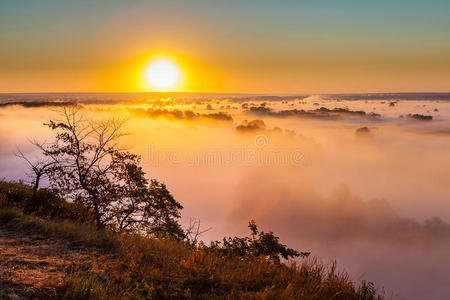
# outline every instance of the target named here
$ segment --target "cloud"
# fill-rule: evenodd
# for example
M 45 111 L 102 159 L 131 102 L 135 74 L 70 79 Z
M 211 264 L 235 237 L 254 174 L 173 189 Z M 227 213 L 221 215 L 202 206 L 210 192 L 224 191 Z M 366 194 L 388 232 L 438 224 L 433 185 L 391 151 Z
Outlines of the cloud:
M 187 101 L 176 99 L 145 100 L 146 95 L 125 98 L 121 95 L 109 100 L 94 96 L 80 99 L 88 113 L 97 116 L 132 112 L 128 126 L 133 135 L 124 137 L 124 144 L 143 156 L 143 166 L 148 175 L 165 182 L 175 196 L 184 206 L 183 217 L 200 217 L 205 228 L 214 227 L 204 235 L 205 241 L 232 235 L 247 234 L 247 221 L 254 218 L 263 230 L 273 230 L 289 246 L 308 251 L 327 261 L 336 259 L 339 265 L 356 279 L 369 279 L 407 299 L 442 299 L 449 294 L 450 262 L 447 257 L 449 252 L 449 190 L 450 166 L 448 130 L 449 102 L 428 102 L 400 101 L 393 107 L 389 107 L 390 96 L 383 96 L 377 101 L 340 100 L 324 100 L 325 96 L 305 98 L 283 97 L 270 102 L 266 96 L 233 99 L 201 98 Z M 50 132 L 41 124 L 54 117 L 51 110 L 10 107 L 1 110 L 0 126 L 2 149 L 0 175 L 14 180 L 24 176 L 23 164 L 11 154 L 17 145 L 26 150 L 28 137 L 44 140 L 50 139 Z M 292 118 L 258 114 L 257 122 L 243 110 L 260 107 L 273 112 L 302 110 L 316 114 L 340 114 L 339 118 Z M 409 121 L 398 116 L 410 113 L 433 114 L 433 122 Z M 218 153 L 227 163 L 211 162 L 192 164 L 192 157 L 204 157 Z M 383 122 L 338 110 L 343 107 L 349 111 L 380 112 Z M 257 153 L 253 158 L 271 158 L 265 160 L 242 158 L 239 153 Z M 292 154 L 302 153 L 300 164 L 292 164 Z M 164 159 L 176 152 L 176 162 Z M 155 158 L 154 153 L 163 153 L 161 163 Z M 256 142 L 256 136 L 264 138 L 262 146 Z M 430 107 L 439 111 L 426 112 Z M 208 103 L 214 110 L 207 110 Z M 60 100 L 72 101 L 67 97 Z

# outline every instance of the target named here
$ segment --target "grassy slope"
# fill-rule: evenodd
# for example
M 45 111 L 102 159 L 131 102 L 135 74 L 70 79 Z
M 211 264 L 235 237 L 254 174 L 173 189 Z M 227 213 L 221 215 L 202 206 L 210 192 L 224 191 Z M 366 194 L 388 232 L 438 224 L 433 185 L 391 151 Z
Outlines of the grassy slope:
M 91 247 L 86 247 L 81 245 L 75 241 L 70 242 L 66 239 L 57 238 L 43 235 L 40 231 L 32 228 L 29 224 L 25 225 L 21 222 L 9 224 L 5 226 L 0 225 L 0 299 L 54 299 L 55 292 L 59 285 L 64 282 L 68 271 L 75 261 L 77 265 L 81 262 L 91 268 L 100 267 L 108 264 L 107 260 L 115 258 Z
M 24 232 L 36 232 L 59 239 L 75 241 L 86 247 L 93 247 L 104 252 L 115 254 L 115 258 L 108 261 L 107 265 L 99 269 L 88 268 L 82 265 L 71 269 L 64 283 L 56 289 L 57 297 L 64 299 L 362 299 L 384 299 L 376 293 L 373 284 L 363 282 L 357 285 L 351 281 L 345 273 L 337 273 L 334 265 L 326 266 L 317 261 L 310 260 L 288 266 L 283 264 L 274 264 L 260 257 L 255 257 L 249 260 L 243 260 L 237 257 L 224 259 L 204 250 L 192 249 L 181 243 L 168 240 L 151 239 L 138 236 L 119 234 L 97 229 L 89 225 L 70 221 L 47 220 L 24 214 L 16 208 L 4 206 L 0 208 L 0 224 Z

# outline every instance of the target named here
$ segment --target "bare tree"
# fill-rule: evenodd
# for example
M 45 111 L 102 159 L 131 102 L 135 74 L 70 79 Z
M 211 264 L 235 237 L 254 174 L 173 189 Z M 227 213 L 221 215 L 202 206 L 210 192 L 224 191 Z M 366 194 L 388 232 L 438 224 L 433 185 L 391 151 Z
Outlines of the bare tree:
M 180 239 L 184 238 L 184 233 L 177 220 L 180 216 L 179 211 L 183 208 L 172 196 L 164 185 L 155 180 L 148 182 L 142 169 L 139 165 L 140 160 L 139 156 L 120 149 L 118 140 L 126 134 L 123 130 L 126 119 L 115 117 L 98 121 L 86 118 L 81 112 L 81 106 L 66 106 L 59 111 L 60 120 L 51 120 L 46 126 L 57 132 L 55 141 L 49 144 L 42 144 L 38 146 L 47 158 L 54 163 L 48 169 L 47 173 L 51 183 L 57 187 L 75 202 L 81 203 L 93 211 L 98 228 L 109 225 L 119 230 L 125 230 L 158 235 L 166 235 Z
M 33 202 L 36 201 L 36 194 L 39 187 L 41 178 L 46 175 L 50 167 L 54 165 L 56 162 L 48 158 L 39 159 L 33 162 L 19 149 L 14 154 L 25 161 L 32 174 L 29 175 L 33 177 L 32 184 L 33 184 L 32 197 L 31 199 Z M 37 142 L 33 141 L 29 141 L 34 145 L 37 145 Z M 39 148 L 43 147 L 39 144 Z
M 197 245 L 198 241 L 199 243 L 199 238 L 206 232 L 212 229 L 211 227 L 206 229 L 201 229 L 201 223 L 200 219 L 192 219 L 191 217 L 189 224 L 185 229 L 185 233 L 187 241 L 192 245 Z
M 51 121 L 45 125 L 57 132 L 55 141 L 49 144 L 42 144 L 38 146 L 46 157 L 55 162 L 48 170 L 48 175 L 52 183 L 59 188 L 75 201 L 81 202 L 94 211 L 96 225 L 102 227 L 106 222 L 103 218 L 107 206 L 116 198 L 117 188 L 114 179 L 115 158 L 117 153 L 117 140 L 125 134 L 121 131 L 125 121 L 117 118 L 111 118 L 105 121 L 95 121 L 87 119 L 80 113 L 81 107 L 77 105 L 73 106 L 67 106 L 58 111 L 61 119 Z

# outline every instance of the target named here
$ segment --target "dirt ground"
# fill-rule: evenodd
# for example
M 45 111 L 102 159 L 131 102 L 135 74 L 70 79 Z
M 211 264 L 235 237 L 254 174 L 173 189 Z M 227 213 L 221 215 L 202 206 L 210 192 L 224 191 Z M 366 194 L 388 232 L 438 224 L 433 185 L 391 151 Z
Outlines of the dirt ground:
M 97 266 L 100 261 L 104 260 L 105 256 L 100 254 L 94 249 L 87 249 L 76 242 L 70 242 L 53 238 L 46 237 L 40 234 L 28 233 L 16 228 L 0 227 L 0 299 L 40 299 L 53 298 L 57 286 L 62 283 L 68 271 L 76 265 L 85 264 L 89 265 L 95 263 Z

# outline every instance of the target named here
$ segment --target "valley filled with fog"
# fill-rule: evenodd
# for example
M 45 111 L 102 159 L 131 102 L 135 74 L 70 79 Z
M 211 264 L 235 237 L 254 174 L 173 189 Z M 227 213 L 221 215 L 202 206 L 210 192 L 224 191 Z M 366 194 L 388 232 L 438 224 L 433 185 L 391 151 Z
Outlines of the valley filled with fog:
M 352 278 L 370 280 L 385 288 L 387 295 L 407 299 L 440 299 L 450 292 L 450 188 L 450 100 L 413 96 L 409 99 L 391 97 L 259 96 L 221 95 L 157 97 L 129 96 L 97 101 L 94 95 L 66 97 L 48 96 L 21 102 L 20 97 L 0 103 L 0 178 L 30 182 L 24 162 L 13 154 L 18 148 L 31 158 L 39 158 L 39 153 L 28 140 L 51 141 L 53 132 L 42 124 L 57 117 L 55 110 L 73 102 L 79 102 L 86 114 L 93 118 L 103 118 L 113 115 L 126 117 L 128 135 L 123 138 L 122 146 L 142 156 L 141 163 L 148 175 L 163 182 L 183 206 L 182 222 L 185 226 L 193 219 L 201 220 L 202 229 L 208 229 L 201 238 L 206 242 L 227 236 L 246 234 L 248 221 L 253 219 L 266 231 L 274 231 L 288 246 L 309 252 L 327 262 L 338 261 L 338 267 L 347 270 Z

